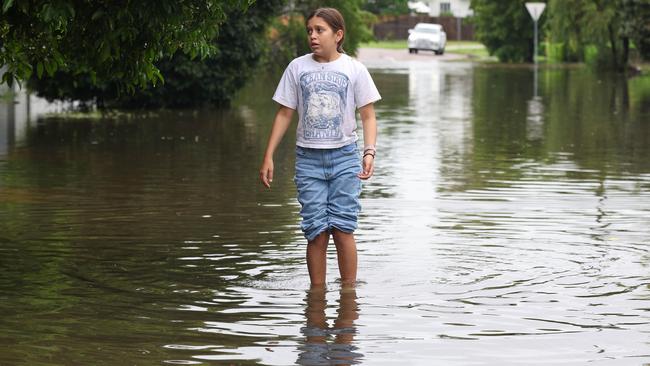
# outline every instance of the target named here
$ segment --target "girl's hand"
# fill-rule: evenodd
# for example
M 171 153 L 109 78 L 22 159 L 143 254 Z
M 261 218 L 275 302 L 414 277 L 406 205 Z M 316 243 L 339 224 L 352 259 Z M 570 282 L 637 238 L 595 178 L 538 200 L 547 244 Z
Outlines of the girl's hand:
M 359 178 L 363 180 L 367 180 L 368 179 L 373 175 L 374 171 L 374 157 L 371 155 L 367 155 L 363 157 L 363 170 L 358 175 Z
M 271 188 L 271 183 L 273 179 L 273 176 L 274 164 L 272 159 L 267 159 L 265 158 L 260 169 L 260 179 L 263 185 L 267 187 L 267 188 Z

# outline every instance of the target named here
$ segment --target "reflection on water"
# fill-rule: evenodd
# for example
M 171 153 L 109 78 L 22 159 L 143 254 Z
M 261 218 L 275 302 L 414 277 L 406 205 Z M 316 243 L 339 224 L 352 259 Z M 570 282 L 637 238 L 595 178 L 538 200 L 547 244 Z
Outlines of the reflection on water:
M 455 365 L 587 364 L 624 365 L 649 363 L 650 306 L 650 79 L 646 76 L 627 80 L 616 75 L 598 75 L 581 68 L 540 68 L 537 95 L 532 68 L 413 62 L 370 70 L 384 98 L 377 106 L 380 132 L 376 177 L 364 185 L 358 242 L 360 281 L 355 291 L 342 290 L 333 275 L 326 291 L 310 291 L 293 179 L 293 132 L 289 133 L 276 155 L 276 186 L 270 191 L 260 188 L 256 173 L 276 107 L 270 99 L 279 75 L 263 76 L 243 92 L 234 109 L 227 111 L 159 112 L 102 119 L 26 117 L 24 102 L 3 106 L 0 122 L 0 319 L 0 364 L 19 365 L 115 364 L 284 365 L 290 364 Z M 337 273 L 335 251 L 330 252 L 328 273 Z
M 328 307 L 326 298 L 327 292 L 324 288 L 310 290 L 307 294 L 306 299 L 307 306 L 305 310 L 306 324 L 301 330 L 305 338 L 305 343 L 299 347 L 300 353 L 296 363 L 300 365 L 346 365 L 357 364 L 361 362 L 362 356 L 358 351 L 358 347 L 353 345 L 354 338 L 357 331 L 354 323 L 358 316 L 358 308 L 356 292 L 355 288 L 340 289 L 339 294 L 337 314 L 332 327 L 329 326 L 326 311 Z

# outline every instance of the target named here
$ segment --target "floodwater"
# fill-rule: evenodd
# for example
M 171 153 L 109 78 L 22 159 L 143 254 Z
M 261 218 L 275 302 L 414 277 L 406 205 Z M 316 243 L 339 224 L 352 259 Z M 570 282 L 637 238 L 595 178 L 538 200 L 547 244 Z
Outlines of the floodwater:
M 293 132 L 288 133 L 277 155 L 273 190 L 263 190 L 257 180 L 259 165 L 275 108 L 270 99 L 279 75 L 257 76 L 230 111 L 165 112 L 115 116 L 104 119 L 78 117 L 41 118 L 24 112 L 24 103 L 3 103 L 0 128 L 0 365 L 315 365 L 348 364 L 393 365 L 650 365 L 650 78 L 595 74 L 581 67 L 540 68 L 537 84 L 532 68 L 410 61 L 397 64 L 368 65 L 384 99 L 376 107 L 380 127 L 376 176 L 364 185 L 358 242 L 360 283 L 354 290 L 340 289 L 333 244 L 328 258 L 328 290 L 310 292 L 293 182 Z

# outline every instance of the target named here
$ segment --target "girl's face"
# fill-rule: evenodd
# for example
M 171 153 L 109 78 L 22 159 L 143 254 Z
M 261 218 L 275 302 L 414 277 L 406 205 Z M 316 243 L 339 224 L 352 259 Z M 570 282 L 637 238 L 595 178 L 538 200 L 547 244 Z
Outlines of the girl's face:
M 342 29 L 334 32 L 324 19 L 317 16 L 310 18 L 307 24 L 307 32 L 311 50 L 316 56 L 323 57 L 328 57 L 337 52 L 337 42 L 341 40 L 343 35 Z

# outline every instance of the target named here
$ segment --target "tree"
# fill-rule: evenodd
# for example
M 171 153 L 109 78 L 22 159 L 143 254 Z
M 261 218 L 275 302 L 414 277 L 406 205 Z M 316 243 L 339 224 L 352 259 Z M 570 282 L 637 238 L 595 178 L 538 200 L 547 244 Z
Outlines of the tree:
M 375 18 L 372 14 L 362 9 L 365 0 L 291 0 L 288 9 L 276 23 L 275 28 L 278 34 L 273 42 L 273 53 L 279 56 L 284 64 L 295 57 L 310 52 L 305 27 L 305 18 L 315 9 L 321 7 L 332 7 L 338 9 L 344 18 L 346 27 L 345 41 L 343 46 L 347 54 L 355 55 L 361 42 L 373 39 L 370 27 Z
M 641 56 L 646 60 L 650 60 L 650 1 L 646 0 L 620 0 L 622 4 L 619 8 L 622 20 L 621 29 L 621 35 L 625 38 L 629 38 L 633 42 Z
M 621 63 L 621 55 L 622 45 L 617 31 L 620 27 L 620 13 L 618 10 L 619 1 L 603 0 L 585 0 L 582 7 L 583 13 L 583 18 L 581 24 L 583 31 L 583 42 L 594 45 L 598 48 L 596 63 L 600 66 L 608 66 L 619 70 Z
M 31 89 L 36 90 L 39 96 L 52 100 L 76 100 L 96 102 L 99 107 L 140 108 L 176 108 L 195 107 L 207 104 L 219 106 L 229 103 L 238 89 L 242 87 L 266 50 L 266 38 L 264 33 L 269 22 L 284 4 L 284 0 L 266 0 L 254 3 L 246 11 L 236 8 L 225 11 L 227 21 L 221 25 L 218 37 L 210 41 L 210 45 L 216 49 L 213 55 L 203 59 L 193 59 L 179 50 L 172 57 L 159 60 L 155 64 L 165 79 L 164 85 L 149 85 L 131 95 L 119 93 L 118 84 L 114 81 L 96 84 L 91 83 L 88 77 L 83 75 L 74 77 L 70 72 L 57 72 L 54 77 L 32 78 L 29 84 Z
M 409 13 L 408 0 L 367 0 L 363 6 L 363 9 L 377 15 L 400 15 Z
M 35 0 L 23 0 L 18 2 L 3 0 L 0 21 L 0 66 L 6 66 L 7 70 L 2 77 L 2 81 L 11 84 L 15 81 L 27 80 L 34 72 L 40 78 L 45 73 L 50 76 L 60 69 L 75 75 L 86 75 L 93 84 L 116 83 L 120 91 L 134 91 L 136 87 L 144 88 L 149 84 L 164 80 L 155 63 L 180 51 L 192 57 L 206 57 L 215 53 L 217 47 L 209 42 L 217 35 L 219 24 L 226 20 L 227 9 L 245 9 L 251 0 L 150 0 L 128 1 L 92 0 L 61 0 L 50 2 Z
M 583 14 L 582 6 L 583 0 L 549 0 L 547 12 L 548 14 L 547 24 L 550 43 L 560 45 L 561 51 L 559 56 L 562 61 L 576 62 L 584 60 L 584 46 L 582 40 L 581 18 Z
M 580 61 L 585 60 L 593 63 L 598 66 L 624 70 L 629 62 L 629 52 L 631 42 L 635 45 L 641 56 L 646 58 L 650 56 L 650 0 L 550 0 L 549 7 L 549 29 L 551 41 L 563 45 L 564 52 L 562 56 L 564 61 Z
M 474 19 L 476 30 L 476 38 L 485 45 L 491 55 L 495 55 L 501 62 L 529 62 L 533 60 L 533 21 L 525 7 L 526 0 L 496 1 L 491 0 L 471 0 L 471 7 L 475 14 Z M 539 21 L 539 28 L 543 30 L 545 16 L 543 14 Z

